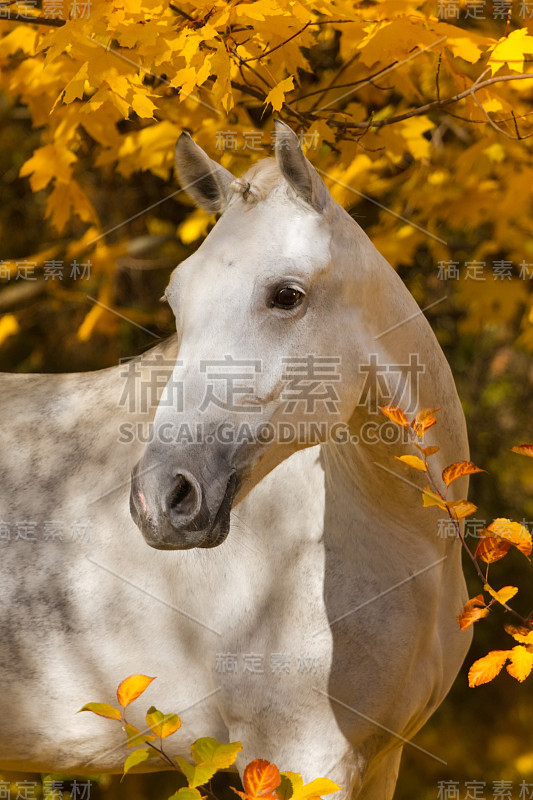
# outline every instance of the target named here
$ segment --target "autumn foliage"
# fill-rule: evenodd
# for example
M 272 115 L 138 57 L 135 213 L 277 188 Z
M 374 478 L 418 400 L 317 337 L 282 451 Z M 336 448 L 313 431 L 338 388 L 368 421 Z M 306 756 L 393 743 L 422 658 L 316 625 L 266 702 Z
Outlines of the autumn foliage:
M 533 19 L 513 7 L 505 17 L 462 18 L 465 4 L 435 3 L 418 0 L 355 3 L 344 0 L 254 0 L 204 0 L 175 4 L 167 0 L 93 0 L 89 3 L 51 3 L 41 0 L 35 4 L 9 2 L 9 12 L 0 22 L 0 89 L 26 106 L 42 141 L 20 170 L 35 192 L 46 191 L 46 215 L 61 238 L 26 256 L 42 269 L 45 261 L 58 257 L 92 259 L 93 278 L 90 288 L 104 306 L 113 306 L 113 267 L 128 242 L 127 213 L 108 224 L 100 186 L 113 191 L 118 179 L 129 181 L 143 174 L 172 181 L 174 143 L 183 129 L 193 132 L 197 143 L 236 174 L 271 152 L 273 112 L 297 130 L 308 154 L 338 202 L 349 207 L 363 200 L 375 205 L 376 215 L 368 230 L 377 247 L 394 265 L 411 260 L 422 247 L 436 264 L 453 267 L 459 301 L 468 313 L 461 330 L 472 332 L 489 322 L 505 325 L 519 315 L 522 345 L 533 349 L 533 324 L 529 274 L 533 261 L 529 240 L 533 162 L 529 137 L 533 130 L 531 60 L 533 52 Z M 101 307 L 91 309 L 77 332 L 82 342 L 110 328 L 110 312 Z M 213 219 L 197 209 L 180 225 L 179 236 L 187 244 L 203 236 Z M 469 280 L 469 265 L 457 258 L 454 241 L 465 239 L 468 262 L 480 267 L 484 280 Z M 143 214 L 148 231 L 162 231 L 157 208 L 135 208 L 133 215 Z M 0 321 L 0 341 L 19 332 L 17 315 L 8 315 Z M 57 281 L 46 288 L 71 302 Z M 498 265 L 507 272 L 499 277 L 488 265 Z M 175 196 L 175 186 L 161 200 Z
M 382 413 L 409 433 L 412 443 L 422 456 L 404 455 L 395 458 L 415 469 L 425 472 L 430 483 L 421 490 L 422 500 L 424 507 L 436 506 L 447 512 L 464 549 L 473 563 L 488 599 L 481 593 L 470 599 L 457 619 L 461 631 L 487 616 L 494 605 L 498 604 L 519 619 L 520 625 L 506 625 L 505 629 L 519 644 L 508 650 L 494 650 L 472 664 L 468 673 L 469 686 L 475 687 L 488 682 L 497 676 L 508 660 L 507 672 L 521 682 L 533 671 L 533 611 L 526 619 L 509 606 L 509 602 L 519 591 L 517 587 L 505 586 L 497 590 L 489 583 L 489 565 L 503 558 L 513 546 L 529 559 L 533 548 L 532 536 L 524 525 L 505 518 L 497 518 L 478 533 L 480 540 L 474 554 L 466 543 L 459 521 L 474 513 L 478 508 L 466 499 L 448 500 L 446 494 L 451 483 L 461 477 L 485 471 L 469 461 L 459 461 L 448 466 L 442 471 L 441 479 L 445 487 L 444 493 L 438 488 L 437 478 L 430 467 L 429 458 L 439 451 L 437 446 L 423 447 L 419 441 L 427 430 L 438 422 L 434 414 L 439 409 L 419 411 L 411 422 L 398 406 L 381 407 Z M 512 447 L 513 452 L 533 457 L 533 446 L 529 444 Z M 486 565 L 483 572 L 479 560 Z
M 192 763 L 181 756 L 173 759 L 164 750 L 163 741 L 176 732 L 182 725 L 177 714 L 163 714 L 152 705 L 146 715 L 146 728 L 142 731 L 126 721 L 126 710 L 147 688 L 154 679 L 142 674 L 134 674 L 123 680 L 116 691 L 120 709 L 105 703 L 88 703 L 79 711 L 89 711 L 108 719 L 120 721 L 127 738 L 126 746 L 136 748 L 125 758 L 123 775 L 149 759 L 158 759 L 164 763 L 165 768 L 171 768 L 184 774 L 188 785 L 177 790 L 169 800 L 205 800 L 206 795 L 202 795 L 199 788 L 206 785 L 218 771 L 231 767 L 242 749 L 241 742 L 222 743 L 210 737 L 200 738 L 190 746 Z M 243 791 L 233 789 L 244 800 L 321 800 L 321 796 L 337 791 L 340 787 L 328 778 L 318 778 L 305 785 L 300 774 L 293 772 L 280 772 L 276 765 L 262 759 L 255 759 L 245 767 L 243 775 Z

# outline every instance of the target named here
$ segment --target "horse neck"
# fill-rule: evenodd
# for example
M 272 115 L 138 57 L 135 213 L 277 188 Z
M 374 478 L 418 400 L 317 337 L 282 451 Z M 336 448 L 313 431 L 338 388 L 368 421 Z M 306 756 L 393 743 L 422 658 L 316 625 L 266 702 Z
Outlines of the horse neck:
M 422 446 L 437 445 L 440 451 L 429 458 L 430 471 L 440 489 L 444 489 L 440 476 L 445 466 L 469 457 L 465 421 L 449 366 L 427 320 L 397 274 L 365 237 L 366 255 L 373 260 L 365 276 L 365 286 L 362 298 L 369 311 L 361 317 L 361 308 L 357 312 L 358 345 L 353 348 L 359 363 L 360 377 L 355 388 L 355 409 L 349 422 L 350 442 L 341 444 L 330 441 L 322 446 L 326 485 L 332 496 L 363 518 L 381 521 L 383 528 L 427 530 L 430 537 L 435 537 L 435 516 L 422 507 L 420 489 L 429 483 L 427 475 L 408 467 L 394 458 L 404 454 L 421 455 L 405 435 L 392 445 L 384 441 L 369 441 L 364 431 L 388 423 L 378 406 L 390 405 L 395 384 L 410 386 L 410 405 L 408 418 L 413 419 L 417 411 L 428 408 L 440 409 L 436 414 L 437 424 L 428 431 L 421 442 Z M 465 495 L 467 481 L 450 486 L 449 499 Z M 377 379 L 368 385 L 368 376 L 374 366 Z M 391 402 L 402 407 L 402 399 Z M 387 430 L 395 430 L 391 422 Z M 360 441 L 351 441 L 354 434 Z

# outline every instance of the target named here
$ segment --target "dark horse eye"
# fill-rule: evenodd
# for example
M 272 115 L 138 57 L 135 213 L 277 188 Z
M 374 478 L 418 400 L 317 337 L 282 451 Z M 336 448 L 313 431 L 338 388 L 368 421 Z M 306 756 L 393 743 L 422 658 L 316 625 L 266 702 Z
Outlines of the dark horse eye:
M 272 301 L 272 305 L 284 309 L 288 309 L 293 308 L 300 303 L 304 296 L 304 292 L 294 287 L 286 286 L 277 290 Z

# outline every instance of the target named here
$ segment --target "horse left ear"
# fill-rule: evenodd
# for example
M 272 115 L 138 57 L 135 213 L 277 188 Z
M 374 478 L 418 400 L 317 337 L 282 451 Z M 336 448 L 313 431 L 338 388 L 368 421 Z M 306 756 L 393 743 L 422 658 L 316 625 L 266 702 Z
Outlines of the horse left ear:
M 320 213 L 323 213 L 331 198 L 329 191 L 314 168 L 305 156 L 301 148 L 298 138 L 289 126 L 279 120 L 275 120 L 276 139 L 275 144 L 275 154 L 278 165 L 285 178 L 297 195 Z
M 200 146 L 196 144 L 188 133 L 183 132 L 176 143 L 175 158 L 178 176 L 183 188 L 199 206 L 211 213 L 220 213 L 225 210 L 231 195 L 230 185 L 235 179 L 231 173 L 209 157 Z

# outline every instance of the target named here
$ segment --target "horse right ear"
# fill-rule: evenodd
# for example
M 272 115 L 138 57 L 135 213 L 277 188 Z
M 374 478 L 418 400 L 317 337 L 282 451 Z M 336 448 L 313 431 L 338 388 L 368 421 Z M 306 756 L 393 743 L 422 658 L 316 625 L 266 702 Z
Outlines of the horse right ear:
M 298 138 L 292 129 L 285 123 L 280 120 L 275 120 L 276 141 L 275 146 L 275 157 L 281 172 L 295 193 L 318 212 L 322 214 L 331 201 L 331 197 L 329 191 L 314 168 L 305 156 L 301 148 Z
M 230 172 L 215 162 L 196 144 L 188 133 L 183 132 L 177 140 L 175 151 L 175 159 L 178 176 L 183 189 L 188 193 L 198 206 L 211 213 L 221 213 L 226 207 L 231 195 L 230 184 L 235 178 Z

